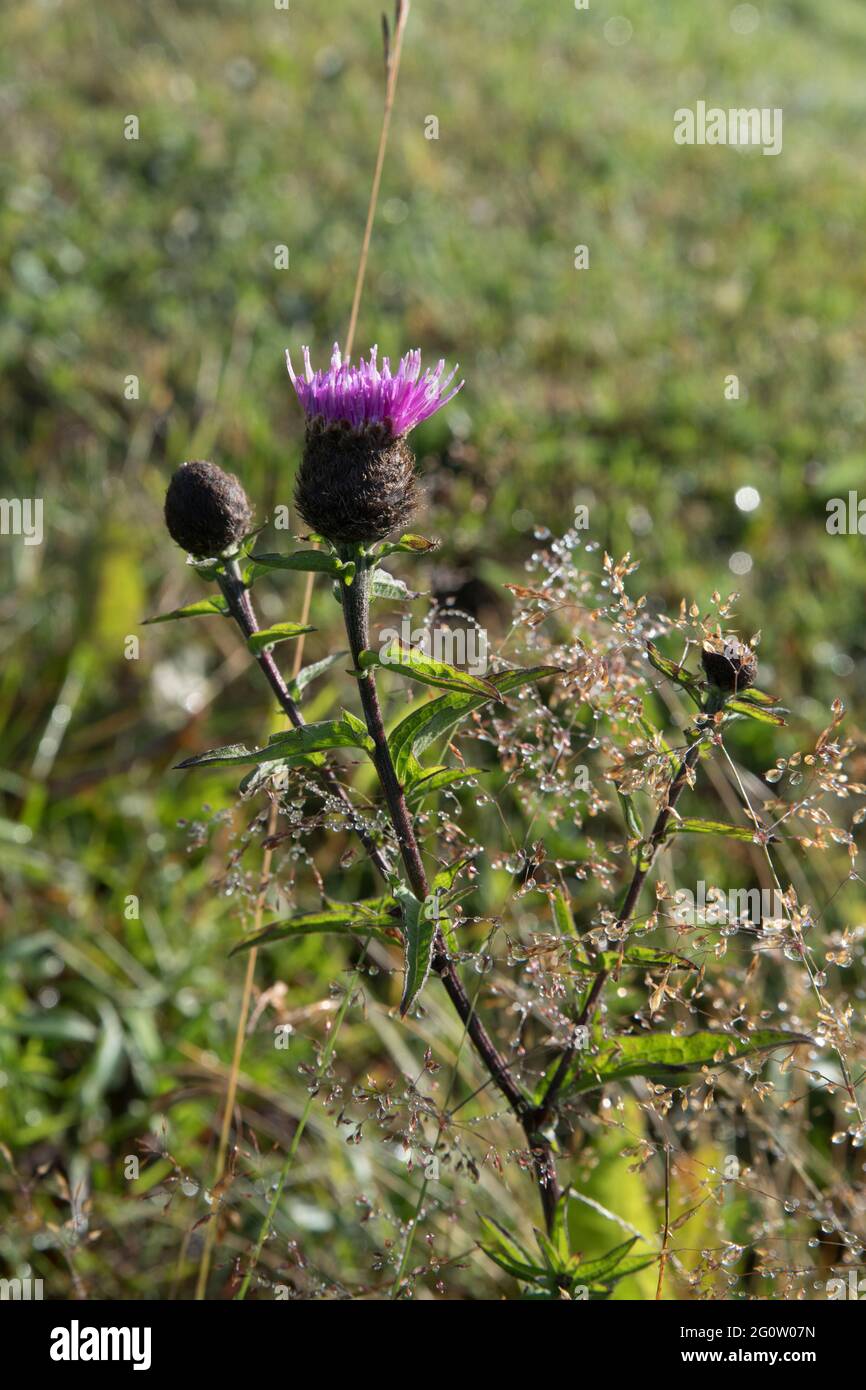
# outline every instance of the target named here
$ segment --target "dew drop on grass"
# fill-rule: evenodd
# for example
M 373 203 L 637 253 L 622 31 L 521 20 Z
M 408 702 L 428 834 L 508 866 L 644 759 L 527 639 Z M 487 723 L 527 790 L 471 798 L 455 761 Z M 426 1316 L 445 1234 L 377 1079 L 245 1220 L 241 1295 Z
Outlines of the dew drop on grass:
M 742 1257 L 744 1250 L 743 1246 L 731 1243 L 725 1247 L 721 1257 L 722 1264 L 729 1266 L 736 1263 Z

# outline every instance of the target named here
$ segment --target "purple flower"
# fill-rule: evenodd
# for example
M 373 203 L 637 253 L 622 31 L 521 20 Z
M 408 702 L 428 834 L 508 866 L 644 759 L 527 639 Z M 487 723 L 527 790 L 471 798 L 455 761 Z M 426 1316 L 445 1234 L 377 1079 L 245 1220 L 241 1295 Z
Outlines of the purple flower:
M 449 402 L 464 385 L 462 381 L 445 395 L 457 371 L 456 366 L 443 381 L 445 363 L 442 359 L 434 370 L 428 369 L 421 376 L 421 354 L 419 350 L 411 351 L 401 358 L 397 372 L 392 374 L 389 359 L 384 357 L 381 369 L 377 365 L 377 347 L 371 348 L 369 361 L 354 366 L 349 361 L 343 362 L 339 346 L 335 343 L 329 370 L 313 372 L 308 347 L 303 347 L 304 371 L 302 376 L 295 373 L 288 350 L 286 354 L 289 375 L 308 420 L 320 420 L 327 423 L 344 423 L 356 430 L 372 425 L 384 425 L 395 438 L 402 437 Z

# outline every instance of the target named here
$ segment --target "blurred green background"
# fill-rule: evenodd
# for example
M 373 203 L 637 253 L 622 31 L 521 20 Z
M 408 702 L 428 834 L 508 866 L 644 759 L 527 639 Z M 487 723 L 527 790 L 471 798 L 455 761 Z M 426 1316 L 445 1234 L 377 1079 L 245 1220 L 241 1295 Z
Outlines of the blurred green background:
M 191 1287 L 181 1236 L 201 1214 L 243 969 L 225 956 L 247 920 L 224 876 L 234 781 L 171 773 L 178 753 L 267 732 L 271 706 L 233 633 L 214 623 L 143 629 L 140 620 L 202 593 L 161 524 L 163 489 L 181 460 L 207 456 L 241 475 L 262 522 L 290 500 L 302 426 L 283 352 L 309 342 L 320 364 L 346 328 L 382 110 L 381 6 L 368 0 L 322 4 L 182 0 L 24 0 L 0 14 L 0 248 L 0 496 L 44 498 L 45 543 L 0 537 L 3 621 L 0 648 L 2 934 L 0 1135 L 16 1156 L 0 1196 L 16 1213 L 0 1239 L 8 1268 L 43 1270 L 53 1290 L 160 1296 Z M 534 0 L 414 0 L 356 345 L 458 360 L 467 383 L 458 400 L 416 434 L 430 504 L 418 527 L 444 543 L 434 566 L 398 566 L 412 584 L 456 593 L 504 623 L 503 582 L 519 582 L 538 527 L 564 528 L 576 503 L 588 504 L 591 540 L 641 560 L 639 587 L 659 609 L 737 589 L 740 632 L 761 632 L 762 683 L 792 707 L 794 730 L 760 743 L 756 771 L 819 727 L 837 694 L 862 718 L 865 657 L 863 538 L 827 536 L 826 501 L 863 486 L 866 171 L 859 142 L 865 115 L 866 9 L 859 0 L 688 3 Z M 368 1255 L 340 1201 L 375 1177 L 386 1222 L 411 1211 L 418 1185 L 404 1169 L 346 1146 L 319 1110 L 302 1169 L 290 1185 L 284 1227 L 329 1241 L 358 1281 Z M 675 146 L 673 110 L 696 103 L 784 108 L 784 152 Z M 249 1038 L 244 1067 L 261 1143 L 281 1142 L 306 1093 L 263 1029 Z M 190 1173 L 188 1196 L 129 1201 L 121 1161 L 164 1113 L 175 1170 Z M 262 963 L 262 984 L 288 980 L 291 1006 L 319 1001 L 346 962 L 345 947 L 313 941 Z M 414 1067 L 396 1021 L 350 1025 L 359 1075 Z M 262 586 L 265 618 L 298 617 L 302 583 Z M 328 651 L 337 609 L 318 585 L 308 657 Z M 456 1285 L 471 1297 L 503 1290 L 475 1255 Z M 56 1172 L 74 1193 L 96 1194 L 92 1217 L 69 1216 Z M 497 1201 L 526 1223 L 519 1177 Z M 432 1003 L 443 1047 L 460 1038 L 439 1002 Z M 43 1205 L 21 1198 L 42 1164 L 47 1167 Z M 339 681 L 314 698 L 313 718 L 331 707 Z M 576 246 L 589 247 L 589 269 L 574 268 Z M 729 375 L 740 378 L 739 400 L 724 398 Z

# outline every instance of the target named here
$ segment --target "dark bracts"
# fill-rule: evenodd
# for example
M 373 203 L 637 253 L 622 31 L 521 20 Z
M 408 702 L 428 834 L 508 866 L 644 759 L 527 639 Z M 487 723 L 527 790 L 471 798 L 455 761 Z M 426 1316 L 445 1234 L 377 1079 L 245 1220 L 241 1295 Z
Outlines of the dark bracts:
M 296 482 L 295 500 L 299 513 L 313 530 L 335 544 L 378 541 L 407 526 L 415 512 L 418 496 L 414 454 L 405 436 L 394 437 L 386 424 L 371 424 L 355 429 L 344 423 L 332 424 L 316 418 L 307 425 L 306 443 Z

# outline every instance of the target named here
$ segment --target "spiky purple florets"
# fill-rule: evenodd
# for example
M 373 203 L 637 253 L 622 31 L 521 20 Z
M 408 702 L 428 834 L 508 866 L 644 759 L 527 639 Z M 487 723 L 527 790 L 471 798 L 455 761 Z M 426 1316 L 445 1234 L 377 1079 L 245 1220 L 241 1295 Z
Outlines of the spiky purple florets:
M 450 401 L 463 385 L 462 381 L 447 394 L 458 367 L 443 379 L 446 363 L 442 359 L 434 370 L 429 368 L 421 376 L 421 353 L 417 350 L 407 353 L 400 361 L 397 371 L 392 374 L 388 357 L 383 358 L 381 370 L 377 364 L 377 347 L 372 347 L 368 361 L 353 366 L 350 361 L 343 362 L 339 346 L 335 343 L 329 371 L 313 371 L 308 347 L 303 347 L 304 375 L 296 374 L 287 350 L 288 371 L 307 418 L 335 424 L 344 423 L 357 430 L 373 425 L 385 426 L 395 438 L 403 436 Z

